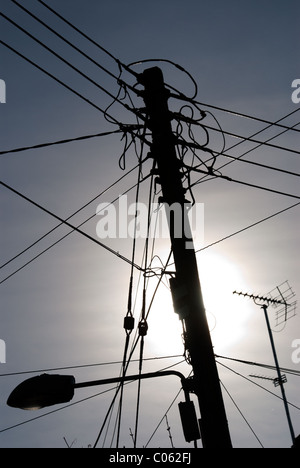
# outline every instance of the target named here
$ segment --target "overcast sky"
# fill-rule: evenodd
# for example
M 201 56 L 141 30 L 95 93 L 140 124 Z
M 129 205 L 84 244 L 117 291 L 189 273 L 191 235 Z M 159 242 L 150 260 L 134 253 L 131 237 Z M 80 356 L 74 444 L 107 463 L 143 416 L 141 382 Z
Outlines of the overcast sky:
M 299 3 L 295 0 L 210 1 L 182 0 L 123 1 L 119 0 L 54 0 L 45 2 L 105 49 L 107 53 L 90 42 L 35 0 L 18 2 L 94 60 L 93 64 L 9 0 L 1 0 L 1 12 L 88 76 L 94 83 L 80 75 L 2 16 L 0 20 L 1 40 L 59 80 L 55 80 L 0 43 L 0 77 L 6 84 L 5 102 L 0 103 L 1 152 L 57 141 L 119 130 L 119 124 L 136 124 L 136 117 L 118 102 L 113 102 L 113 96 L 125 97 L 116 79 L 121 71 L 115 58 L 125 65 L 151 59 L 165 59 L 180 65 L 192 76 L 198 87 L 197 99 L 201 109 L 212 112 L 201 122 L 209 127 L 209 146 L 217 155 L 214 176 L 193 186 L 193 197 L 204 209 L 204 218 L 199 216 L 195 238 L 200 279 L 215 352 L 221 356 L 273 365 L 273 357 L 262 310 L 249 299 L 231 294 L 236 290 L 265 296 L 278 286 L 285 291 L 287 279 L 296 297 L 300 295 L 299 256 L 299 204 L 299 182 L 299 103 L 292 101 L 292 81 L 300 79 L 299 56 Z M 52 410 L 47 408 L 36 414 L 6 407 L 7 397 L 17 384 L 35 374 L 14 375 L 19 372 L 98 364 L 102 365 L 51 372 L 74 375 L 77 382 L 119 376 L 125 343 L 123 319 L 126 315 L 132 247 L 132 238 L 98 239 L 96 210 L 100 203 L 110 203 L 137 183 L 137 169 L 115 183 L 139 162 L 133 144 L 118 165 L 126 142 L 121 133 L 79 141 L 0 155 L 1 181 L 64 220 L 84 206 L 89 205 L 69 220 L 76 226 L 91 218 L 81 229 L 97 240 L 101 240 L 124 259 L 77 233 L 70 233 L 69 227 L 61 226 L 40 240 L 59 224 L 57 220 L 2 185 L 1 190 L 1 266 L 1 304 L 0 339 L 6 343 L 6 363 L 0 363 L 0 447 L 66 447 L 65 439 L 76 448 L 94 444 L 114 394 L 109 386 L 76 391 L 73 402 L 107 391 L 101 395 L 56 412 L 33 421 L 28 420 Z M 291 438 L 279 391 L 270 380 L 259 379 L 248 375 L 276 377 L 275 371 L 218 358 L 218 365 L 233 447 L 291 447 Z M 174 377 L 142 382 L 138 447 L 172 447 L 164 416 L 167 412 L 174 447 L 186 447 L 179 419 L 180 382 Z M 170 366 L 188 376 L 192 368 L 184 361 L 180 322 L 173 311 L 168 282 L 164 277 L 150 312 L 144 354 L 144 361 L 143 372 L 157 371 Z M 299 372 L 300 365 L 294 345 L 300 339 L 299 314 L 290 313 L 287 323 L 275 326 L 277 310 L 270 306 L 269 312 L 280 365 Z M 154 65 L 161 67 L 167 84 L 189 97 L 194 95 L 195 85 L 189 76 L 168 62 L 145 62 L 131 66 L 137 74 Z M 130 384 L 125 388 L 120 446 L 133 447 L 130 433 L 135 427 L 137 384 Z M 299 376 L 287 374 L 286 392 L 296 435 L 300 433 Z M 170 244 L 168 239 L 159 237 L 155 243 L 152 265 L 157 273 L 168 258 Z M 136 268 L 134 274 L 134 312 L 137 324 L 141 309 L 143 279 Z M 116 407 L 105 439 L 101 436 L 98 447 L 114 445 L 113 433 L 116 420 Z M 154 274 L 147 282 L 147 308 L 159 279 Z M 145 239 L 138 239 L 135 261 L 142 266 Z M 278 146 L 261 145 L 233 137 L 229 133 L 247 138 L 258 132 L 256 140 Z M 140 200 L 147 203 L 150 183 L 148 179 L 141 185 Z M 132 87 L 136 84 L 135 76 L 123 69 L 121 78 Z M 291 130 L 233 114 L 245 114 L 270 122 L 278 122 Z M 206 143 L 205 131 L 194 128 L 194 135 L 199 144 Z M 179 113 L 184 102 L 170 98 L 170 108 Z M 129 91 L 135 107 L 144 107 L 144 102 Z M 143 168 L 143 176 L 149 174 L 152 164 L 148 161 Z M 134 201 L 136 192 L 133 188 L 128 195 L 128 205 Z M 137 362 L 132 362 L 127 373 L 137 373 Z M 228 155 L 245 159 L 256 164 L 234 161 Z M 117 200 L 114 204 L 117 215 L 124 213 Z M 196 183 L 203 175 L 194 173 L 191 182 Z M 102 111 L 112 104 L 106 120 Z M 14 259 L 17 255 L 39 240 L 35 245 Z M 139 346 L 132 358 L 139 359 Z M 113 76 L 100 69 L 96 63 L 108 70 Z M 227 109 L 229 113 L 209 106 Z M 128 224 L 134 217 L 129 212 Z

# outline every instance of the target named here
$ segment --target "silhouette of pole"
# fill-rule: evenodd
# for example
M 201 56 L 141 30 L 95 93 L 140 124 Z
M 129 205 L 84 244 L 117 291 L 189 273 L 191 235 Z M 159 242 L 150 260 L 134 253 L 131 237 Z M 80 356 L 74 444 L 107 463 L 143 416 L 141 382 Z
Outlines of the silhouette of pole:
M 156 67 L 145 70 L 139 78 L 140 82 L 144 87 L 143 97 L 148 117 L 148 125 L 152 133 L 152 142 L 151 155 L 156 162 L 159 179 L 162 189 L 162 201 L 166 207 L 180 207 L 180 210 L 169 210 L 169 224 L 170 236 L 176 271 L 176 275 L 173 281 L 175 293 L 171 295 L 181 298 L 182 306 L 179 313 L 185 329 L 185 345 L 189 355 L 194 374 L 193 381 L 193 390 L 198 398 L 201 416 L 201 431 L 203 448 L 231 448 L 232 446 L 215 358 L 204 307 L 197 266 L 195 251 L 193 246 L 182 179 L 181 163 L 176 154 L 175 145 L 175 138 L 172 130 L 170 112 L 168 106 L 168 92 L 165 86 L 162 71 Z M 178 221 L 178 213 L 182 214 Z M 182 235 L 177 235 L 180 230 Z
M 267 310 L 268 310 L 268 306 L 265 304 L 261 306 L 264 311 L 265 318 L 272 349 L 273 354 L 276 368 L 277 372 L 279 385 L 281 390 L 283 400 L 289 428 L 293 444 L 295 443 L 295 435 L 292 423 L 290 414 L 287 400 L 285 392 L 284 385 L 282 378 L 277 355 L 274 341 Z

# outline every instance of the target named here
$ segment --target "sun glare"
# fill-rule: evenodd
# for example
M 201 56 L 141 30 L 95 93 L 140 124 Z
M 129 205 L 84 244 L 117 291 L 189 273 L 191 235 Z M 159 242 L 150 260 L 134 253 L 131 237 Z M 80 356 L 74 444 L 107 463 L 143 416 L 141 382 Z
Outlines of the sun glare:
M 204 252 L 198 259 L 199 274 L 206 313 L 213 344 L 216 353 L 223 353 L 242 340 L 246 330 L 248 315 L 247 310 L 241 311 L 239 302 L 233 294 L 233 290 L 246 287 L 243 279 L 237 267 L 228 260 L 218 255 Z M 182 324 L 174 310 L 170 290 L 163 283 L 158 289 L 148 321 L 149 327 L 148 342 L 153 352 L 167 354 L 182 354 L 184 350 L 182 339 Z
M 246 328 L 248 317 L 247 309 L 241 310 L 240 305 L 233 293 L 236 289 L 241 290 L 245 289 L 245 282 L 238 268 L 231 262 L 227 259 L 218 255 L 209 253 L 203 254 L 198 260 L 199 273 L 204 301 L 205 306 L 212 339 L 216 352 L 223 352 L 235 344 L 242 340 L 246 332 Z

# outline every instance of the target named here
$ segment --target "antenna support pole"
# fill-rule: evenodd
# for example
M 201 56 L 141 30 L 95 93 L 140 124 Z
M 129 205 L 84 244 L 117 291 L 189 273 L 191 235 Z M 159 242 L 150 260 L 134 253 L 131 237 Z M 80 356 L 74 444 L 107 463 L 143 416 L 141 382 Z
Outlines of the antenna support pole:
M 270 303 L 275 304 L 283 304 L 286 306 L 288 305 L 285 300 L 278 300 L 266 297 L 260 296 L 255 296 L 251 294 L 234 291 L 233 294 L 241 295 L 252 299 L 256 305 L 260 305 L 262 309 L 263 309 L 268 331 L 275 363 L 277 373 L 278 377 L 278 383 L 280 387 L 285 410 L 288 422 L 288 424 L 292 440 L 294 445 L 296 440 L 290 414 L 287 400 L 284 387 L 284 381 L 282 378 L 274 341 L 269 319 L 268 314 L 268 306 Z M 266 303 L 261 305 L 256 302 L 258 300 Z
M 266 322 L 274 359 L 277 372 L 279 385 L 281 390 L 283 400 L 289 428 L 293 444 L 295 443 L 295 435 L 292 423 L 290 414 L 287 400 L 284 387 L 284 383 L 282 377 L 277 355 L 274 341 L 272 332 L 268 315 L 268 306 L 265 304 L 260 307 L 263 309 Z

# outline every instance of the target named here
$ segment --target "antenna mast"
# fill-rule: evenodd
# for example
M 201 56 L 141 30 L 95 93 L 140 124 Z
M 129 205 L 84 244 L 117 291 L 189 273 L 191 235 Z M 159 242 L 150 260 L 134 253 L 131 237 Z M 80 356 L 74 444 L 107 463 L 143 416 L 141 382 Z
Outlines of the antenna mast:
M 284 305 L 286 308 L 290 305 L 285 302 L 284 296 L 282 300 L 260 296 L 256 296 L 252 294 L 245 293 L 234 291 L 233 294 L 236 294 L 253 299 L 254 303 L 259 306 L 263 309 L 267 326 L 269 336 L 277 372 L 278 378 L 277 380 L 281 390 L 283 400 L 289 428 L 293 444 L 295 444 L 295 435 L 292 423 L 287 400 L 284 387 L 285 380 L 281 373 L 277 355 L 274 341 L 269 319 L 267 311 L 269 304 Z M 260 304 L 257 301 L 264 302 Z

